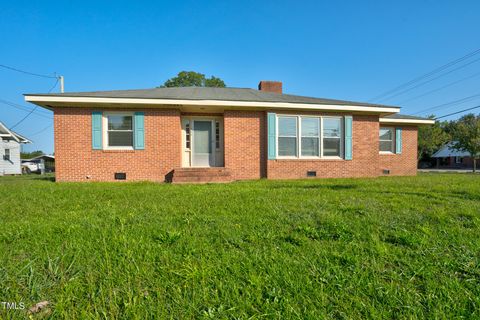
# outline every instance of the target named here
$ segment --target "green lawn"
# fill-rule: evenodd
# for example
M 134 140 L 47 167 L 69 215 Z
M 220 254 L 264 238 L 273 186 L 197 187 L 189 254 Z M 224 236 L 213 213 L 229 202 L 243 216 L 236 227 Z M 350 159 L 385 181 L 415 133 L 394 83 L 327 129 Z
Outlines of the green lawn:
M 469 174 L 424 174 L 417 177 L 281 181 L 259 181 L 204 185 L 174 185 L 146 183 L 54 183 L 47 177 L 0 177 L 0 301 L 23 302 L 27 307 L 46 299 L 52 304 L 32 318 L 106 318 L 150 319 L 157 318 L 188 319 L 192 318 L 221 319 L 299 318 L 303 319 L 418 318 L 480 318 L 480 177 Z M 7 311 L 0 306 L 0 318 L 25 318 L 26 310 Z

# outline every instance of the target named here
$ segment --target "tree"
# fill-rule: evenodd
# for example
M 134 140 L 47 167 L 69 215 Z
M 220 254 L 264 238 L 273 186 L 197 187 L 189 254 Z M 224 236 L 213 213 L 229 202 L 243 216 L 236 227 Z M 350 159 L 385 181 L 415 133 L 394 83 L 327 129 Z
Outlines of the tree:
M 451 139 L 451 136 L 444 129 L 445 123 L 435 122 L 435 124 L 430 126 L 420 126 L 418 130 L 418 159 L 426 158 L 430 158 L 433 154 L 437 150 Z M 428 118 L 433 119 L 436 117 L 432 115 Z
M 476 161 L 480 155 L 480 115 L 475 116 L 474 114 L 467 114 L 456 121 L 456 122 L 453 128 L 453 136 L 454 142 L 452 146 L 456 149 L 463 152 L 468 152 L 471 156 L 473 160 L 473 172 L 476 172 Z
M 44 155 L 44 152 L 40 150 L 35 150 L 37 151 L 27 152 L 20 152 L 22 153 L 20 155 L 21 159 L 29 159 L 42 155 Z
M 225 82 L 221 79 L 214 76 L 210 77 L 211 78 L 206 78 L 204 74 L 199 73 L 192 71 L 180 71 L 177 76 L 167 80 L 161 87 L 188 87 L 192 86 L 197 87 L 226 87 Z

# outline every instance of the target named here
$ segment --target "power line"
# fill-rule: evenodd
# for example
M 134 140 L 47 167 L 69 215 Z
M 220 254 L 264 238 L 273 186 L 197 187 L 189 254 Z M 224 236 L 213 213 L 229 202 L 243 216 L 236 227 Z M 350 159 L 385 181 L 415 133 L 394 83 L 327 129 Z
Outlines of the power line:
M 39 134 L 44 132 L 46 130 L 52 126 L 53 126 L 53 122 L 52 124 L 50 124 L 44 128 L 40 130 L 39 131 L 34 133 L 28 136 L 30 137 L 35 136 Z
M 6 105 L 10 106 L 19 110 L 25 111 L 26 112 L 30 112 L 32 109 L 22 105 L 18 104 L 2 99 L 0 99 L 0 103 Z M 41 110 L 37 110 L 33 113 L 35 113 L 35 115 L 41 116 L 49 119 L 53 119 L 49 116 L 51 114 Z
M 469 53 L 462 57 L 447 63 L 447 64 L 441 66 L 427 73 L 417 77 L 398 86 L 379 95 L 369 100 L 371 101 L 379 99 L 389 95 L 399 90 L 409 86 L 419 81 L 429 77 L 433 75 L 450 67 L 451 66 L 463 61 L 480 53 L 480 48 Z
M 438 105 L 433 107 L 418 111 L 418 112 L 412 114 L 415 115 L 416 115 L 420 113 L 423 113 L 437 109 L 440 109 L 444 107 L 455 105 L 457 105 L 477 98 L 480 97 L 480 94 L 476 94 L 471 96 L 460 99 L 446 103 Z
M 431 82 L 451 73 L 463 68 L 474 63 L 478 61 L 480 61 L 480 58 L 469 62 L 454 69 L 450 70 L 435 77 L 420 83 L 412 87 L 408 88 L 389 97 L 384 98 L 379 100 L 380 101 L 384 101 L 389 100 L 393 98 L 408 92 L 419 87 Z
M 57 85 L 59 83 L 60 77 L 56 77 L 56 81 L 54 85 L 49 89 L 48 93 L 51 93 L 52 91 Z
M 404 104 L 404 103 L 412 101 L 430 94 L 441 90 L 459 83 L 472 78 L 476 77 L 480 75 L 480 72 L 479 72 L 472 75 L 456 81 L 450 83 L 441 87 L 416 96 L 406 100 L 404 100 L 398 103 L 400 105 Z
M 474 107 L 462 110 L 452 113 L 442 116 L 435 118 L 435 120 L 436 120 L 447 117 L 453 115 L 468 111 L 478 108 L 480 108 L 480 106 L 475 106 L 477 107 Z
M 1 99 L 0 97 L 0 103 L 4 103 L 5 104 L 14 106 L 18 106 L 18 107 L 26 109 L 26 111 L 30 111 L 31 109 L 29 107 L 10 101 L 5 99 Z M 42 110 L 38 110 L 38 112 L 40 112 L 44 113 L 48 115 L 51 115 L 51 113 L 47 111 Z
M 38 105 L 34 105 L 36 106 L 23 118 L 14 125 L 13 126 L 9 128 L 11 130 L 20 124 L 25 120 L 37 109 Z M 55 88 L 59 81 L 59 78 L 56 78 L 56 81 L 54 85 L 48 92 L 49 93 Z
M 54 79 L 58 77 L 55 76 L 52 76 L 41 74 L 31 72 L 27 71 L 26 71 L 12 67 L 6 65 L 0 64 L 0 67 L 21 73 L 34 76 L 45 78 L 50 78 Z

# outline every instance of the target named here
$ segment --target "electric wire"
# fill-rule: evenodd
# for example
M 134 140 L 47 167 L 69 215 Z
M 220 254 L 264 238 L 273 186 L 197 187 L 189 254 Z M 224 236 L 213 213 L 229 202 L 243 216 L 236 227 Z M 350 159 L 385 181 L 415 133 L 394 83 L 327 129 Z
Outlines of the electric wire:
M 370 101 L 377 100 L 390 95 L 397 91 L 414 84 L 420 81 L 446 69 L 454 65 L 470 58 L 480 53 L 480 48 L 467 54 L 462 57 L 449 62 L 431 71 L 417 77 L 398 86 L 392 89 L 388 90 L 381 94 L 369 100 Z
M 16 124 L 9 128 L 11 130 L 20 124 L 25 120 L 37 109 L 38 105 L 34 105 L 36 106 L 26 115 L 19 121 Z M 56 78 L 56 81 L 54 85 L 48 92 L 49 93 L 56 87 L 59 81 L 59 78 Z
M 2 67 L 9 70 L 14 71 L 25 74 L 39 77 L 46 78 L 50 78 L 54 79 L 59 77 L 56 76 L 53 76 L 41 74 L 31 72 L 22 70 L 17 68 L 11 67 L 6 65 L 0 64 L 0 67 Z
M 438 117 L 435 118 L 435 120 L 436 120 L 450 116 L 461 113 L 475 109 L 480 108 L 480 104 L 479 106 L 477 106 L 469 108 L 455 112 L 445 115 Z

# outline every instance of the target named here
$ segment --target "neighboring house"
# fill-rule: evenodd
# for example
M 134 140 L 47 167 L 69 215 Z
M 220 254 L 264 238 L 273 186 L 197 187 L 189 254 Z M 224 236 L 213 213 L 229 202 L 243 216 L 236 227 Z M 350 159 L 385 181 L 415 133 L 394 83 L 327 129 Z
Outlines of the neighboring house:
M 0 136 L 1 140 L 0 147 L 0 175 L 18 174 L 22 174 L 20 160 L 21 144 L 31 143 L 31 141 L 17 133 L 8 129 L 1 121 L 0 123 Z
M 55 157 L 52 155 L 42 155 L 29 159 L 21 159 L 22 167 L 22 173 L 41 173 L 43 169 L 43 171 L 47 173 L 55 172 Z
M 469 153 L 465 151 L 460 151 L 454 148 L 453 147 L 454 142 L 450 142 L 445 144 L 442 148 L 431 156 L 436 159 L 436 168 L 448 168 L 469 169 L 473 168 L 473 159 Z
M 346 177 L 376 177 L 384 174 L 399 175 L 415 175 L 417 163 L 417 129 L 419 125 L 432 124 L 433 120 L 399 115 L 400 108 L 382 105 L 282 94 L 282 82 L 261 81 L 258 89 L 191 87 L 48 94 L 25 94 L 25 100 L 54 111 L 56 181 L 111 181 L 115 180 L 193 182 L 220 181 L 267 178 L 272 179 Z

